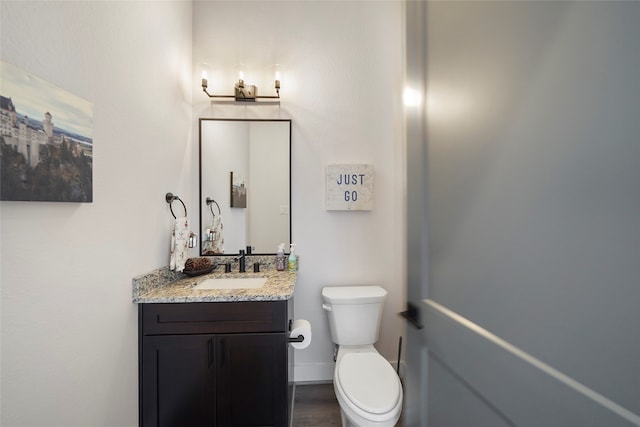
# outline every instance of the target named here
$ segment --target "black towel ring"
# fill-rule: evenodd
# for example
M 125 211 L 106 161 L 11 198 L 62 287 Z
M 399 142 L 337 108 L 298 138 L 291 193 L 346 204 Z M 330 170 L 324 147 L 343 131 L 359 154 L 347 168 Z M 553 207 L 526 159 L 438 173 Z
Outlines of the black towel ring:
M 184 203 L 179 197 L 174 195 L 171 193 L 167 193 L 165 197 L 166 202 L 169 204 L 171 212 L 175 220 L 177 218 L 172 208 L 172 202 L 176 200 L 180 201 L 184 209 L 184 214 L 185 218 L 187 215 L 187 211 L 186 207 Z
M 218 210 L 218 215 L 221 215 L 221 211 L 219 206 L 217 202 L 214 200 L 208 197 L 206 199 L 206 203 L 210 208 L 210 210 L 213 216 L 215 217 L 212 206 L 210 205 L 214 204 L 217 206 Z

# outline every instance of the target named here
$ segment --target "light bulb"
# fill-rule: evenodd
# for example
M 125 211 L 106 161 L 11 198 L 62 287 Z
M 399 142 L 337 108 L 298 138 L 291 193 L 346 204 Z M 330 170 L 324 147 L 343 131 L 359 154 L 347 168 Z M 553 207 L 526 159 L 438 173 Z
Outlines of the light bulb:
M 403 97 L 405 106 L 410 107 L 419 107 L 422 103 L 422 97 L 419 91 L 413 88 L 405 87 Z
M 207 79 L 207 72 L 208 71 L 204 70 L 202 72 L 202 78 L 201 85 L 203 88 L 207 88 L 208 84 Z

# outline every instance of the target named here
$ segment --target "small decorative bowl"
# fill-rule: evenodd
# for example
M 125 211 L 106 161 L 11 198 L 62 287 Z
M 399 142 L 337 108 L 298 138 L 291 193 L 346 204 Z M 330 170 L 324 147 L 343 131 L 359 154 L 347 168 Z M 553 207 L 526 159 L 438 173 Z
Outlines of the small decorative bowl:
M 193 277 L 209 273 L 214 270 L 217 266 L 217 264 L 214 264 L 209 267 L 205 269 L 199 270 L 183 270 L 183 273 L 191 277 Z

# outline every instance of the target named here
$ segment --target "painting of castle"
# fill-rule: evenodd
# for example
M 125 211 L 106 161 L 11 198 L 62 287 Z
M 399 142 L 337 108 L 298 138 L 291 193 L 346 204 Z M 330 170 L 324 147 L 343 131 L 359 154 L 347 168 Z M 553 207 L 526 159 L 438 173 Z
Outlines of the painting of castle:
M 93 144 L 92 135 L 92 104 L 64 90 L 25 72 L 7 62 L 0 62 L 0 200 L 31 201 L 93 202 L 92 187 Z

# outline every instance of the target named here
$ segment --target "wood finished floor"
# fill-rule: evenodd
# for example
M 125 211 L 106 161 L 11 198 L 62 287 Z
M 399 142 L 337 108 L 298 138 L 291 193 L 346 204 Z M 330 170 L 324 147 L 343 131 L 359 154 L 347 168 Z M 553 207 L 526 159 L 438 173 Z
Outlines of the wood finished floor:
M 341 427 L 340 407 L 334 393 L 333 385 L 329 383 L 327 384 L 316 384 L 296 385 L 293 414 L 292 427 Z M 396 426 L 397 427 L 401 426 L 401 419 Z
M 341 427 L 341 420 L 339 404 L 335 396 L 332 383 L 326 384 L 318 384 L 296 385 L 294 403 L 292 427 Z

